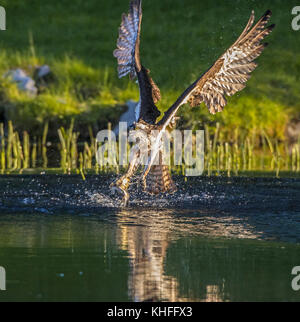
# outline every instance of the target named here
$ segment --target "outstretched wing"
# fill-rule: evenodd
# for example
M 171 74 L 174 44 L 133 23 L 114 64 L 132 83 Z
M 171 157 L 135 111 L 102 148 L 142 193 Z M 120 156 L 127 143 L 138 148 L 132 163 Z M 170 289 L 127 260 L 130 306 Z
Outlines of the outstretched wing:
M 155 104 L 160 98 L 160 90 L 149 75 L 150 71 L 145 68 L 141 65 L 139 52 L 142 15 L 141 0 L 132 0 L 130 3 L 129 14 L 122 14 L 122 22 L 119 31 L 119 37 L 117 43 L 117 48 L 113 53 L 118 61 L 118 74 L 120 78 L 129 74 L 131 79 L 138 78 L 138 80 L 140 91 L 140 100 L 137 107 L 136 120 L 137 121 L 141 119 L 149 123 L 154 123 L 160 114 Z
M 268 10 L 251 30 L 254 20 L 254 11 L 251 15 L 247 25 L 241 35 L 236 41 L 214 64 L 211 68 L 210 68 L 187 89 L 169 109 L 159 123 L 164 125 L 169 123 L 175 115 L 180 106 L 184 104 L 189 103 L 192 107 L 197 106 L 204 102 L 211 113 L 221 112 L 227 103 L 226 96 L 231 96 L 245 87 L 246 82 L 250 77 L 250 73 L 258 66 L 254 61 L 262 52 L 268 43 L 260 43 L 271 32 L 275 25 L 272 25 L 266 28 L 265 27 L 271 16 L 271 11 Z
M 131 79 L 135 78 L 137 76 L 136 72 L 141 70 L 141 67 L 139 53 L 139 43 L 141 24 L 142 17 L 141 2 L 140 0 L 135 0 L 130 2 L 129 14 L 122 14 L 122 21 L 121 25 L 119 29 L 119 37 L 117 41 L 117 48 L 114 52 L 114 57 L 116 57 L 118 61 L 118 74 L 120 78 L 129 74 Z

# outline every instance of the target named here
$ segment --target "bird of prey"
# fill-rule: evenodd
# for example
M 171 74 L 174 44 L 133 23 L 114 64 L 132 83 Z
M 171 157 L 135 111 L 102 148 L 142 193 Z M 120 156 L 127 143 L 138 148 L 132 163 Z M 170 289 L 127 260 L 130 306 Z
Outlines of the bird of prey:
M 118 62 L 118 72 L 119 78 L 129 75 L 131 79 L 137 78 L 139 87 L 140 98 L 136 108 L 136 118 L 133 129 L 146 131 L 150 143 L 153 130 L 159 131 L 151 148 L 152 153 L 150 154 L 142 175 L 143 186 L 145 191 L 153 194 L 166 193 L 172 193 L 176 191 L 176 186 L 171 178 L 168 165 L 163 164 L 162 155 L 162 147 L 159 143 L 164 132 L 174 125 L 178 108 L 187 103 L 192 107 L 198 106 L 203 102 L 211 113 L 221 112 L 227 103 L 226 96 L 231 96 L 245 87 L 251 73 L 257 66 L 254 59 L 257 59 L 268 44 L 261 41 L 270 34 L 275 25 L 266 26 L 272 14 L 268 9 L 253 27 L 255 18 L 253 10 L 245 28 L 237 39 L 214 64 L 193 83 L 189 86 L 170 108 L 165 112 L 162 118 L 158 121 L 160 113 L 155 104 L 159 101 L 161 97 L 159 88 L 150 76 L 150 71 L 142 65 L 140 58 L 140 39 L 142 16 L 142 0 L 132 0 L 130 3 L 129 14 L 123 14 L 117 42 L 117 49 L 113 52 Z M 140 152 L 138 148 L 131 151 L 129 167 L 125 175 L 111 184 L 111 188 L 123 193 L 125 206 L 129 198 L 128 190 L 132 177 L 140 165 Z M 158 158 L 159 162 L 153 162 Z

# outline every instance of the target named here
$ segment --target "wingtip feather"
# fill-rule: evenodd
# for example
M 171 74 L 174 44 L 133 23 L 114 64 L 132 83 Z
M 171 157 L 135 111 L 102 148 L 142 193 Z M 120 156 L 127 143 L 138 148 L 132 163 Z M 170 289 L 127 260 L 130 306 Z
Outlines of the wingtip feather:
M 262 17 L 262 21 L 266 21 L 269 20 L 272 15 L 272 11 L 271 10 L 267 10 Z
M 267 16 L 267 15 L 270 16 L 272 15 L 272 11 L 268 9 L 265 13 L 264 15 Z
M 272 30 L 275 28 L 276 24 L 273 24 L 268 27 L 271 31 Z

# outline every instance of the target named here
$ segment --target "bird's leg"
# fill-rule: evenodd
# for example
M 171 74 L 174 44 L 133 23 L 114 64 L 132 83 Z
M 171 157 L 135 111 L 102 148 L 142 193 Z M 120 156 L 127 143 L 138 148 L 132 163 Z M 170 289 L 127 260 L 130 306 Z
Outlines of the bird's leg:
M 131 155 L 129 167 L 126 173 L 120 178 L 111 184 L 110 187 L 113 192 L 117 192 L 122 194 L 123 196 L 123 206 L 127 206 L 128 204 L 129 198 L 130 196 L 128 192 L 128 189 L 130 185 L 132 176 L 133 176 L 139 165 L 139 150 L 135 149 L 132 150 L 132 155 Z
M 159 154 L 159 152 L 163 150 L 163 146 L 160 133 L 155 137 L 153 137 L 151 138 L 150 151 L 150 157 L 149 155 L 147 164 L 144 169 L 141 180 L 145 188 L 146 184 L 146 178 L 149 173 L 154 162 L 156 162 Z

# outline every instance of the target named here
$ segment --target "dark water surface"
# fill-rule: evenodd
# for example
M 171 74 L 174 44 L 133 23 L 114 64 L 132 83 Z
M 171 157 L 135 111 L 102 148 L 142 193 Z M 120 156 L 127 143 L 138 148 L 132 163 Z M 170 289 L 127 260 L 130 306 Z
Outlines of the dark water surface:
M 293 277 L 291 273 L 293 266 L 300 266 L 300 179 L 245 178 L 189 178 L 187 182 L 176 178 L 179 190 L 175 195 L 156 198 L 133 191 L 130 208 L 122 208 L 118 198 L 110 194 L 108 187 L 113 177 L 89 176 L 85 182 L 78 176 L 45 175 L 41 176 L 0 176 L 0 265 L 6 269 L 7 279 L 6 291 L 0 291 L 0 300 L 84 300 L 107 301 L 261 301 L 265 300 L 284 301 L 300 301 L 300 291 L 293 291 L 291 284 Z

